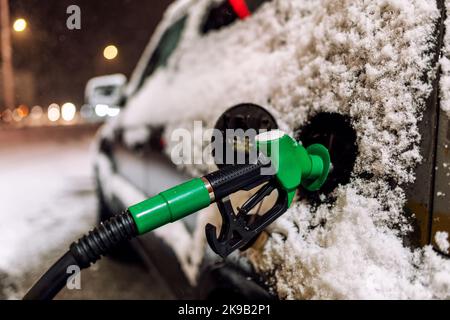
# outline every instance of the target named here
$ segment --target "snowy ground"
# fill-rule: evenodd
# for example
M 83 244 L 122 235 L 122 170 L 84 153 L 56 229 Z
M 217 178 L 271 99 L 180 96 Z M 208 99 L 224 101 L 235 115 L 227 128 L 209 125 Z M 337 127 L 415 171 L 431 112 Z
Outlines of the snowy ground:
M 0 213 L 1 217 L 0 230 L 0 298 L 20 298 L 27 289 L 67 248 L 70 243 L 96 223 L 96 203 L 91 168 L 90 144 L 95 128 L 82 129 L 72 128 L 54 129 L 0 130 Z M 66 290 L 61 293 L 59 298 L 117 298 L 170 298 L 169 293 L 162 287 L 152 291 L 147 288 L 155 288 L 155 277 L 150 274 L 140 265 L 125 265 L 106 259 L 90 270 L 83 271 L 81 280 L 82 290 L 74 292 Z

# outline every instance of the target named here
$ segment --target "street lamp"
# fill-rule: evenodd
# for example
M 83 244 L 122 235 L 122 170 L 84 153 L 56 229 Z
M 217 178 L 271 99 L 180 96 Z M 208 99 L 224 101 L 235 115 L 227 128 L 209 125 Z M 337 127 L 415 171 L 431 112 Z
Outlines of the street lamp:
M 17 18 L 19 19 L 16 19 L 13 25 L 13 28 L 15 32 L 24 32 L 27 27 L 27 22 L 26 20 L 22 18 Z
M 1 52 L 1 71 L 3 80 L 3 84 L 4 104 L 8 107 L 14 107 L 15 103 L 14 74 L 12 58 L 12 47 L 10 34 L 11 32 L 9 8 L 9 4 L 8 0 L 0 0 L 0 38 L 1 46 L 0 44 Z
M 108 46 L 104 48 L 103 54 L 104 58 L 108 60 L 112 60 L 116 58 L 118 54 L 118 48 L 114 45 L 108 45 Z

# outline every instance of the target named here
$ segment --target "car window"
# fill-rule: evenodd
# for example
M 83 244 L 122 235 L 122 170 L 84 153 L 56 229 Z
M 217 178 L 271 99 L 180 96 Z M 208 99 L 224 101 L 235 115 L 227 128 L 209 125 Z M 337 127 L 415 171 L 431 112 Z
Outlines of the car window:
M 170 57 L 177 47 L 182 35 L 184 29 L 186 24 L 187 16 L 184 16 L 167 29 L 163 34 L 146 67 L 140 81 L 138 88 L 139 89 L 147 78 L 155 72 L 158 68 L 166 65 Z
M 249 16 L 258 9 L 259 6 L 266 2 L 271 0 L 225 0 L 217 4 L 212 5 L 207 12 L 206 17 L 203 24 L 201 28 L 201 33 L 205 34 L 213 30 L 217 30 L 229 25 L 230 25 L 237 20 L 244 19 Z

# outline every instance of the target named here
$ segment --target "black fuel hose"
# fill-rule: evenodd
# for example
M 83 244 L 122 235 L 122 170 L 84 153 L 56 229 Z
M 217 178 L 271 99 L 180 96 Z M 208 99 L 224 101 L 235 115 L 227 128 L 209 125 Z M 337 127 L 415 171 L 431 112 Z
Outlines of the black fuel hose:
M 27 300 L 52 300 L 66 284 L 72 273 L 68 272 L 68 268 L 72 266 L 77 266 L 81 269 L 87 268 L 98 260 L 103 256 L 108 254 L 119 244 L 137 236 L 137 229 L 134 221 L 130 213 L 126 211 L 120 215 L 115 216 L 104 222 L 77 241 L 71 244 L 69 251 L 64 254 L 37 282 L 22 299 Z

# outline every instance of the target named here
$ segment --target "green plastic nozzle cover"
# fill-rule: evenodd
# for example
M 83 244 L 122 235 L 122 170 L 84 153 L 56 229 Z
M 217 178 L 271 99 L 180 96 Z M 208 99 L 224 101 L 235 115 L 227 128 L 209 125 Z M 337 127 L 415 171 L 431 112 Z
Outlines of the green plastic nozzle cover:
M 274 130 L 259 134 L 256 138 L 257 146 L 258 150 L 270 158 L 274 170 L 276 170 L 276 176 L 279 183 L 288 193 L 288 204 L 291 205 L 297 189 L 301 185 L 309 191 L 317 191 L 326 182 L 330 167 L 330 158 L 328 150 L 322 144 L 314 144 L 305 148 L 294 139 L 280 130 Z

